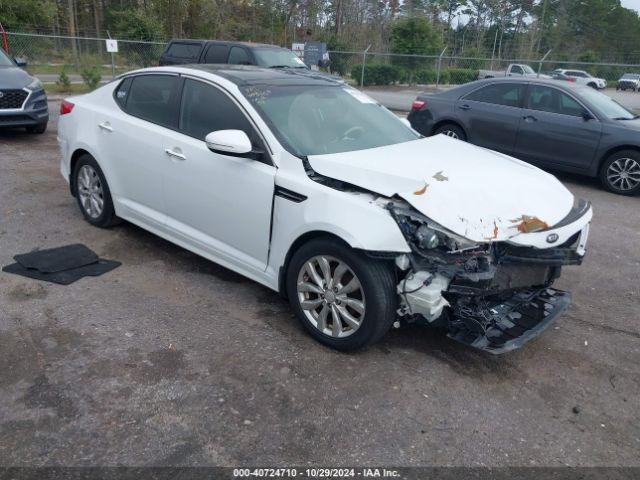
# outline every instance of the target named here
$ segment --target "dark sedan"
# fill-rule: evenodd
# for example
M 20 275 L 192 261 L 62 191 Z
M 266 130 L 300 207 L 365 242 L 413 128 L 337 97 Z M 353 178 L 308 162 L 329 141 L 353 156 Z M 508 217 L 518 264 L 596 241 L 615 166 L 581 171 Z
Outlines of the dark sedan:
M 589 87 L 537 78 L 521 79 L 506 78 L 481 80 L 435 94 L 421 93 L 414 102 L 408 118 L 413 128 L 424 135 L 443 134 L 513 156 L 541 167 L 599 177 L 605 188 L 617 194 L 632 195 L 640 192 L 640 118 L 607 96 Z

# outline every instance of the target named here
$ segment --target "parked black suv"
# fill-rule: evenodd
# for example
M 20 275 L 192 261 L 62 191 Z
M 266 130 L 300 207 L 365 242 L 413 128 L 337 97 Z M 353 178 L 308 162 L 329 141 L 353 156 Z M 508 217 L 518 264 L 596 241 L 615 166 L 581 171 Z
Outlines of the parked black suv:
M 31 76 L 21 68 L 26 65 L 23 61 L 19 63 L 7 56 L 4 51 L 0 48 L 0 128 L 26 127 L 27 131 L 31 133 L 45 133 L 49 116 L 46 95 L 42 83 L 36 78 Z
M 295 69 L 296 73 L 307 73 L 312 76 L 318 76 L 336 81 L 343 82 L 340 77 L 317 71 L 312 70 L 290 50 L 273 45 L 244 42 L 236 42 L 180 39 L 170 41 L 160 58 L 159 66 L 196 63 L 253 65 L 268 68 Z

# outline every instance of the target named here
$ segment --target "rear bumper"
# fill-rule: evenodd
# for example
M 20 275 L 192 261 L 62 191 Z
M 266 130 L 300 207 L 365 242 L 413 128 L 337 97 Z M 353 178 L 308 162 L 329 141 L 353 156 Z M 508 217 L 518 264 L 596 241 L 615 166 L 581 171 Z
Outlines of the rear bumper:
M 427 109 L 423 109 L 421 110 L 413 110 L 408 114 L 407 119 L 410 123 L 412 128 L 421 134 L 425 136 L 430 136 L 433 130 L 435 124 L 432 113 Z

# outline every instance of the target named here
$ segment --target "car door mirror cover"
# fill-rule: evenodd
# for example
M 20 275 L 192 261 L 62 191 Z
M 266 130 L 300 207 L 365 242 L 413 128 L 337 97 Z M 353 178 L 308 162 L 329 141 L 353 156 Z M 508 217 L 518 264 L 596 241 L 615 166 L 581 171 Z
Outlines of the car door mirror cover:
M 595 118 L 591 113 L 587 111 L 583 111 L 582 114 L 582 118 L 586 121 L 594 120 Z
M 216 153 L 238 155 L 245 155 L 252 152 L 252 146 L 251 141 L 245 132 L 241 130 L 236 130 L 230 129 L 228 130 L 220 130 L 211 132 L 205 136 L 205 143 L 210 150 Z

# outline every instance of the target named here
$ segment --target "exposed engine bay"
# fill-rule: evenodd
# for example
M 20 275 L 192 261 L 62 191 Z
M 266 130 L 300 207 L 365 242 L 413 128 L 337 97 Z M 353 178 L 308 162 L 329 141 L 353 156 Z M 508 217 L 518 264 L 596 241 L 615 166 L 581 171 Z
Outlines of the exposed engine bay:
M 473 242 L 452 232 L 432 221 L 401 200 L 388 201 L 385 206 L 397 223 L 413 253 L 397 255 L 395 261 L 399 276 L 397 291 L 399 298 L 398 317 L 405 323 L 424 323 L 444 328 L 450 337 L 462 343 L 495 354 L 503 353 L 517 348 L 546 329 L 570 304 L 570 294 L 550 287 L 560 275 L 562 266 L 581 264 L 589 225 L 562 244 L 546 249 L 518 246 L 507 241 L 491 242 Z M 586 210 L 582 203 L 575 208 Z

